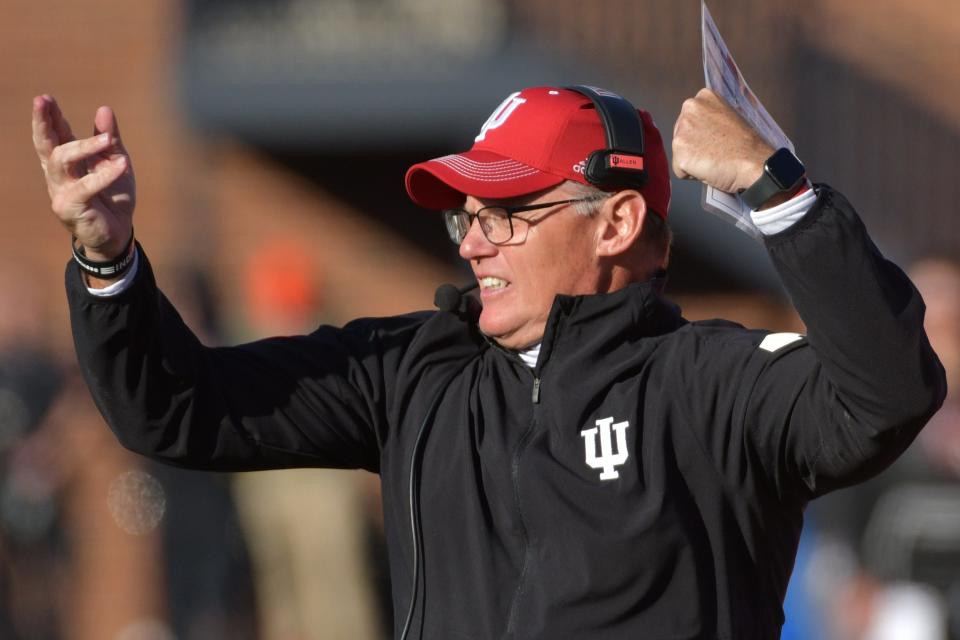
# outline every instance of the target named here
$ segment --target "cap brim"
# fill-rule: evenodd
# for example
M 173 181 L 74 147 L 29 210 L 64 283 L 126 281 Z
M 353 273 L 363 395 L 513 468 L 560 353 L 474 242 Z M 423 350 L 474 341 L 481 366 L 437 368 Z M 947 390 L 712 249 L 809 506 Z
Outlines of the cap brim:
M 443 209 L 461 206 L 467 194 L 480 198 L 505 199 L 526 195 L 552 187 L 564 181 L 564 177 L 551 174 L 492 152 L 479 150 L 472 150 L 426 161 L 412 166 L 406 174 L 405 183 L 408 195 L 418 205 L 431 209 Z

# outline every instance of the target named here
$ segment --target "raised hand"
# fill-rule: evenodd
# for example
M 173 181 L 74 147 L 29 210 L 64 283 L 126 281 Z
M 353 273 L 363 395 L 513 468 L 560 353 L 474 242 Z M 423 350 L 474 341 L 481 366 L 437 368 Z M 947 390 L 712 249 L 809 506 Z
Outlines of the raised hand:
M 680 178 L 698 180 L 727 193 L 737 193 L 751 186 L 762 174 L 764 163 L 775 150 L 744 120 L 715 93 L 707 89 L 701 89 L 696 96 L 685 101 L 675 125 L 673 139 L 673 171 Z
M 44 173 L 53 211 L 61 222 L 83 245 L 87 256 L 93 260 L 111 260 L 122 252 L 132 233 L 132 218 L 135 206 L 135 180 L 132 165 L 122 142 L 114 113 L 108 106 L 99 107 L 94 118 L 94 136 L 77 140 L 56 102 L 50 95 L 34 97 L 32 123 L 34 144 Z

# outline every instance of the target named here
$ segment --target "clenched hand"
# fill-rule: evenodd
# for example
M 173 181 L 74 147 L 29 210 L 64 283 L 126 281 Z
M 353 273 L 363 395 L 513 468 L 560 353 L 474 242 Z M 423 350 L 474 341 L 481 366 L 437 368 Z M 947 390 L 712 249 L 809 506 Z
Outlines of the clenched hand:
M 715 93 L 707 89 L 701 89 L 696 96 L 685 101 L 675 125 L 673 137 L 673 170 L 678 177 L 684 179 L 695 179 L 728 193 L 737 193 L 751 186 L 762 174 L 764 163 L 775 150 L 744 120 Z

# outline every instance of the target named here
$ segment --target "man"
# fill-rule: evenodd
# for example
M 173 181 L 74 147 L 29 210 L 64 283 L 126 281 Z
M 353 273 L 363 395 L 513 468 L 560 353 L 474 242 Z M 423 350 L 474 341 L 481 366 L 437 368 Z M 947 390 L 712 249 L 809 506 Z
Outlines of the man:
M 669 175 L 660 135 L 647 113 L 638 112 L 645 139 L 646 183 L 601 194 L 583 178 L 587 155 L 606 146 L 603 129 L 589 98 L 564 88 L 527 88 L 509 97 L 484 125 L 472 150 L 417 165 L 407 173 L 407 192 L 421 205 L 444 208 L 447 227 L 479 281 L 482 309 L 357 320 L 341 329 L 322 327 L 308 336 L 276 338 L 232 348 L 210 350 L 200 345 L 157 289 L 145 253 L 132 240 L 133 175 L 111 111 L 101 107 L 94 120 L 103 136 L 74 141 L 53 99 L 41 97 L 34 102 L 34 137 L 57 216 L 75 236 L 86 272 L 68 265 L 67 286 L 78 356 L 98 404 L 122 443 L 156 459 L 203 469 L 240 470 L 303 466 L 360 467 L 380 473 L 399 636 L 430 638 L 774 638 L 780 634 L 783 598 L 808 500 L 878 472 L 905 448 L 943 399 L 943 372 L 922 331 L 923 301 L 902 272 L 879 255 L 849 204 L 826 185 L 811 190 L 802 176 L 768 194 L 753 217 L 809 331 L 809 337 L 753 331 L 725 322 L 688 323 L 658 294 L 668 246 Z M 767 181 L 773 150 L 715 95 L 705 90 L 684 104 L 674 130 L 673 171 L 730 192 L 755 191 Z

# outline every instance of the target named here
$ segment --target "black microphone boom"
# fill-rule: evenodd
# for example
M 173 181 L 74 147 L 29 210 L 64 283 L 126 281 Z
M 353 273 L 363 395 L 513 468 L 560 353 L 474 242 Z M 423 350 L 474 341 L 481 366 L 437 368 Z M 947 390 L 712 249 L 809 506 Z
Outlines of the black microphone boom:
M 436 290 L 434 300 L 435 306 L 442 311 L 449 312 L 454 312 L 459 309 L 463 298 L 463 295 L 479 286 L 479 282 L 475 282 L 460 289 L 449 283 L 440 285 Z

